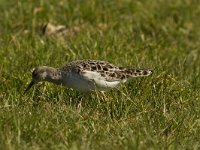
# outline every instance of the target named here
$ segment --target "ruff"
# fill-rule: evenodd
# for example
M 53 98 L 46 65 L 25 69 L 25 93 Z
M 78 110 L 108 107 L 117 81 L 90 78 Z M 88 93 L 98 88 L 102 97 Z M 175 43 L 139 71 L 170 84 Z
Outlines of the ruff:
M 122 83 L 124 83 L 129 80 L 135 77 L 147 76 L 151 74 L 153 70 L 149 69 L 139 69 L 131 68 L 119 67 L 105 61 L 95 60 L 76 60 L 78 61 L 73 61 L 66 65 L 58 69 L 50 67 L 45 66 L 41 66 L 34 69 L 32 73 L 32 80 L 28 86 L 25 91 L 26 92 L 35 84 L 42 81 L 46 81 L 71 88 L 72 88 L 81 92 L 100 91 L 105 91 L 116 87 Z

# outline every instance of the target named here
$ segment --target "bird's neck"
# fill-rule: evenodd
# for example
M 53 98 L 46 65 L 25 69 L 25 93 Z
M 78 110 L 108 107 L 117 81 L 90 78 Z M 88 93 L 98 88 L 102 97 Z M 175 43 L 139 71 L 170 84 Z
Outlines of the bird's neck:
M 51 67 L 50 67 L 46 70 L 47 74 L 45 80 L 46 81 L 54 83 L 60 85 L 62 84 L 62 80 L 61 73 L 58 69 Z

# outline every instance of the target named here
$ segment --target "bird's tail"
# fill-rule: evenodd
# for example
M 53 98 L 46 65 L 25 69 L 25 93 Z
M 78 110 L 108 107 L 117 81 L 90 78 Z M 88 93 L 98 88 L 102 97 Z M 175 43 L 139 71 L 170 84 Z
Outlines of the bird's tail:
M 123 71 L 123 72 L 126 76 L 128 78 L 136 77 L 149 76 L 151 73 L 152 75 L 153 70 L 151 69 L 126 69 L 124 70 Z

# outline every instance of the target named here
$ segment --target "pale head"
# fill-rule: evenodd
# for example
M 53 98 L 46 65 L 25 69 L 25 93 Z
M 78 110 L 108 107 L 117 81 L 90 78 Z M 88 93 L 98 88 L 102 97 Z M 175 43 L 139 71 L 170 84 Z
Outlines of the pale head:
M 29 84 L 25 91 L 26 92 L 35 84 L 36 84 L 41 81 L 46 81 L 50 80 L 52 72 L 54 72 L 54 68 L 49 67 L 45 66 L 41 66 L 36 68 L 32 71 L 32 80 Z

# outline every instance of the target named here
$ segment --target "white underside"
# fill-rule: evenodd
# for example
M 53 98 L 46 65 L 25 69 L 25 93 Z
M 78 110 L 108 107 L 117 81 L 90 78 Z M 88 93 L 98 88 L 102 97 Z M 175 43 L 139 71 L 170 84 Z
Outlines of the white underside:
M 91 71 L 84 71 L 83 75 L 81 76 L 76 74 L 72 74 L 64 80 L 64 85 L 68 87 L 72 88 L 81 92 L 86 92 L 99 90 L 97 91 L 105 91 L 113 88 L 118 86 L 121 82 L 125 82 L 125 80 L 123 81 L 106 81 L 105 78 L 100 75 L 100 73 Z

